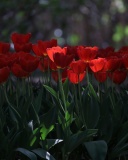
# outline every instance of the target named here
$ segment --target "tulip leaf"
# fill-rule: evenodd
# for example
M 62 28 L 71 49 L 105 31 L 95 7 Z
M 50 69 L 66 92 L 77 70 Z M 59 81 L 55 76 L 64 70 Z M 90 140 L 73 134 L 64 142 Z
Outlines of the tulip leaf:
M 48 149 L 49 149 L 58 144 L 59 143 L 63 142 L 63 140 L 61 139 L 47 139 L 47 141 Z
M 37 160 L 37 156 L 32 152 L 26 149 L 22 148 L 18 148 L 14 151 L 17 151 L 28 157 L 30 160 Z
M 55 97 L 57 100 L 58 98 L 56 91 L 52 88 L 46 85 L 43 85 L 47 91 L 51 93 L 51 95 Z
M 86 89 L 83 95 L 83 100 L 81 114 L 82 115 L 84 116 L 84 119 L 86 123 L 87 127 L 91 129 L 91 128 L 95 128 L 98 123 L 100 116 L 100 110 L 98 101 L 90 92 L 90 96 L 89 94 L 86 94 Z
M 55 160 L 55 158 L 48 152 L 40 148 L 37 149 L 32 150 L 32 152 L 33 152 L 38 155 L 38 156 L 47 160 Z
M 97 133 L 97 129 L 87 129 L 89 130 L 82 131 L 75 134 L 74 134 L 68 138 L 66 144 L 65 149 L 68 153 L 71 152 L 81 144 L 87 140 L 87 139 L 91 137 Z
M 49 132 L 51 132 L 54 128 L 54 126 L 52 125 L 48 128 L 45 127 L 45 125 L 42 125 L 40 132 L 41 132 L 41 136 L 42 140 L 46 140 L 45 139 Z
M 69 89 L 69 82 L 68 77 L 63 84 L 63 88 L 66 100 L 67 100 Z
M 52 125 L 54 125 L 57 117 L 57 111 L 55 107 L 52 107 L 48 112 L 44 114 L 40 117 L 40 121 L 43 122 L 40 124 L 44 124 L 46 128 L 48 128 Z
M 92 160 L 105 160 L 107 152 L 107 145 L 105 141 L 101 140 L 97 141 L 95 141 L 85 142 L 84 144 Z

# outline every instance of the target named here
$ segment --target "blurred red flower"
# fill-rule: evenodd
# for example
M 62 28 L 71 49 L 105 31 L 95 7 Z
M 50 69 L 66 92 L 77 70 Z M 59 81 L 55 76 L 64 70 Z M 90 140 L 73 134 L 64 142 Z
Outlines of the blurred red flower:
M 9 67 L 4 67 L 0 69 L 0 84 L 6 82 L 10 74 L 10 70 Z

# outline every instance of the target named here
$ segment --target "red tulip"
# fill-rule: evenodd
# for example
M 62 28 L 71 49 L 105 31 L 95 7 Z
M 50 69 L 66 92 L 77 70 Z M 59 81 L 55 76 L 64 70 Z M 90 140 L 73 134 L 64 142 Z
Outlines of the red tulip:
M 40 50 L 42 55 L 47 56 L 47 50 L 46 52 L 47 48 L 50 48 L 58 46 L 57 45 L 57 40 L 55 39 L 53 39 L 49 41 L 45 41 L 39 40 L 38 43 L 39 50 Z
M 67 78 L 67 70 L 63 70 L 61 76 L 62 83 L 64 83 Z M 58 81 L 59 78 L 58 77 L 58 72 L 57 71 L 53 71 L 52 73 L 52 77 L 57 83 Z
M 47 53 L 50 59 L 56 64 L 57 68 L 64 68 L 68 66 L 72 61 L 74 57 L 73 55 L 69 55 L 65 54 L 67 53 L 67 48 L 66 47 L 62 48 L 58 46 L 56 47 L 48 48 L 47 51 Z
M 13 73 L 16 77 L 21 78 L 27 77 L 31 74 L 23 70 L 23 68 L 21 67 L 22 66 L 16 63 L 14 63 L 11 68 L 12 73 Z
M 42 58 L 39 62 L 38 68 L 43 72 L 47 71 L 49 66 L 49 60 L 46 56 L 46 58 Z
M 69 81 L 74 84 L 77 84 L 83 80 L 86 74 L 86 72 L 80 73 L 82 74 L 77 74 L 72 71 L 73 70 L 68 70 L 67 73 Z
M 114 72 L 110 73 L 109 74 L 110 79 L 115 83 L 118 84 L 122 84 L 120 83 L 124 82 L 124 80 L 125 80 L 127 76 L 127 72 L 123 70 L 115 70 Z
M 12 42 L 14 43 L 23 44 L 28 43 L 31 37 L 31 33 L 24 34 L 16 33 L 12 33 L 11 38 Z
M 21 55 L 19 62 L 21 66 L 23 69 L 24 70 L 27 72 L 32 72 L 37 69 L 39 62 L 39 58 L 35 57 L 28 53 L 24 54 L 25 53 L 24 52 L 20 52 L 23 53 L 23 55 Z
M 106 62 L 105 58 L 97 58 L 99 59 L 94 59 L 90 61 L 89 66 L 93 72 L 98 72 L 102 70 L 105 64 L 105 60 Z
M 14 43 L 14 47 L 16 52 L 22 51 L 26 52 L 30 52 L 32 47 L 32 44 L 30 43 L 21 44 L 19 43 Z
M 72 53 L 74 55 L 74 59 L 77 60 L 79 59 L 77 48 L 77 46 L 67 46 L 67 54 L 71 55 Z
M 99 49 L 97 56 L 97 57 L 104 58 L 111 56 L 116 53 L 114 51 L 115 49 L 114 48 L 110 46 L 110 47 Z
M 87 63 L 88 63 L 95 58 L 96 58 L 98 51 L 98 47 L 87 47 L 79 46 L 77 52 L 78 50 L 78 55 L 80 59 Z
M 126 56 L 123 56 L 122 61 L 124 65 L 124 66 L 128 71 L 128 55 L 124 55 Z
M 7 54 L 8 53 L 10 48 L 10 44 L 8 43 L 0 42 L 0 54 Z
M 104 59 L 106 60 L 103 70 L 106 71 L 113 71 L 121 67 L 121 62 L 122 64 L 121 59 L 122 58 L 113 57 L 109 57 Z
M 107 78 L 107 72 L 99 71 L 101 72 L 98 72 L 94 73 L 94 77 L 95 77 L 97 81 L 101 82 L 105 82 Z
M 40 57 L 44 57 L 42 54 L 41 50 L 39 48 L 38 44 L 32 44 L 32 49 L 35 55 Z
M 0 84 L 1 84 L 7 81 L 8 78 L 10 73 L 10 69 L 8 67 L 4 67 L 0 69 Z
M 86 69 L 86 63 L 85 65 L 84 61 L 80 60 L 76 61 L 72 61 L 70 65 L 71 71 L 72 69 L 74 73 L 78 74 L 83 73 Z

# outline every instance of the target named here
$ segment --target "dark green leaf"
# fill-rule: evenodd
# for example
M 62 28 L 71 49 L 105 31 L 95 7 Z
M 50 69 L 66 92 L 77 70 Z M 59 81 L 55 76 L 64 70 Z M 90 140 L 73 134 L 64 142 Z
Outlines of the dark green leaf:
M 48 152 L 42 149 L 39 148 L 37 149 L 32 150 L 32 152 L 36 153 L 39 157 L 44 158 L 47 160 L 55 160 L 55 158 Z
M 66 152 L 71 152 L 77 147 L 81 144 L 85 142 L 87 139 L 91 137 L 97 133 L 97 130 L 95 129 L 88 129 L 88 130 L 81 132 L 77 132 L 79 133 L 74 134 L 68 138 L 66 143 L 65 148 Z
M 47 91 L 51 93 L 51 95 L 55 97 L 57 100 L 58 97 L 56 91 L 52 88 L 46 85 L 43 85 Z
M 31 160 L 37 160 L 37 156 L 32 152 L 26 149 L 22 148 L 18 148 L 15 150 L 23 154 L 29 158 Z
M 99 140 L 101 141 L 97 141 L 85 142 L 84 144 L 89 154 L 92 159 L 93 160 L 105 160 L 107 152 L 107 145 L 105 141 Z

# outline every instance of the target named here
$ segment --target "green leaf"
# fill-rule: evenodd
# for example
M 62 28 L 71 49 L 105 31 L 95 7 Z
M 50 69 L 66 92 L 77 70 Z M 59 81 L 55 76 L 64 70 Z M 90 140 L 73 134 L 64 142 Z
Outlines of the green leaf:
M 39 157 L 44 158 L 47 160 L 55 160 L 55 158 L 48 152 L 40 148 L 37 149 L 32 150 L 32 152 L 33 152 L 39 156 Z
M 42 140 L 46 140 L 45 139 L 49 132 L 51 132 L 54 128 L 54 126 L 52 125 L 48 128 L 47 128 L 43 125 L 41 128 L 40 133 L 41 131 L 41 136 Z
M 69 152 L 67 153 L 71 152 L 86 140 L 91 137 L 97 133 L 97 129 L 88 129 L 88 130 L 81 132 L 77 132 L 79 133 L 74 134 L 67 139 L 65 147 L 66 152 Z
M 66 100 L 67 101 L 69 89 L 69 80 L 67 78 L 63 84 L 63 88 Z
M 32 152 L 26 149 L 22 148 L 18 148 L 14 151 L 17 151 L 23 154 L 29 158 L 31 160 L 37 160 L 37 156 Z
M 60 143 L 64 140 L 60 139 L 47 139 L 46 142 L 47 140 L 48 149 L 49 149 L 58 144 L 59 143 Z
M 47 91 L 51 93 L 51 95 L 53 95 L 57 100 L 58 98 L 56 91 L 52 88 L 46 85 L 43 85 Z
M 107 145 L 105 141 L 101 140 L 97 141 L 85 142 L 84 144 L 92 160 L 105 160 L 107 152 Z
M 36 112 L 38 113 L 42 104 L 42 99 L 43 91 L 41 89 L 38 94 L 38 96 L 33 99 L 33 103 L 35 107 Z
M 99 100 L 99 99 L 91 83 L 88 84 L 89 91 L 95 98 L 98 102 Z
M 42 123 L 40 124 L 44 124 L 46 128 L 49 128 L 50 126 L 55 124 L 57 116 L 57 109 L 54 107 L 52 107 L 48 112 L 41 116 L 40 120 Z
M 87 128 L 95 128 L 98 123 L 100 116 L 100 109 L 98 101 L 90 92 L 90 96 L 88 93 L 87 95 L 85 91 L 82 98 L 83 98 L 82 108 L 81 111 L 81 115 L 83 116 L 86 123 Z

